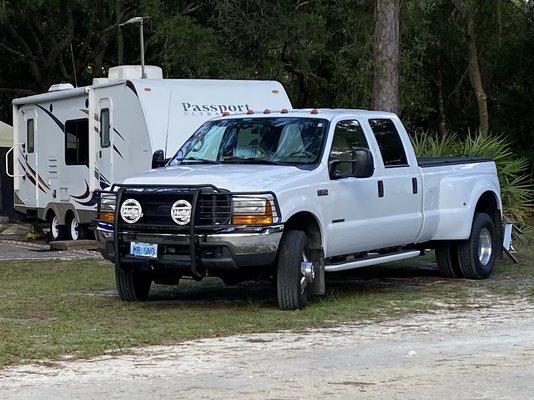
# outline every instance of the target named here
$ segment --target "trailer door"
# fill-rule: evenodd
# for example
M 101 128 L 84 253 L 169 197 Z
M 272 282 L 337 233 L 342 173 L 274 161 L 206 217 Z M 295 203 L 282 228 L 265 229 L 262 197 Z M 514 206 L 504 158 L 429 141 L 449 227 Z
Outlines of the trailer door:
M 39 136 L 37 132 L 37 114 L 34 109 L 29 109 L 24 112 L 24 123 L 23 132 L 21 140 L 22 146 L 14 150 L 20 152 L 16 158 L 19 162 L 19 166 L 22 176 L 22 183 L 20 186 L 20 191 L 19 196 L 27 207 L 37 207 L 39 198 L 39 190 L 45 190 L 39 178 L 38 159 L 38 147 Z
M 110 98 L 99 99 L 98 106 L 98 112 L 100 125 L 99 127 L 100 139 L 98 156 L 99 176 L 99 185 L 102 189 L 110 185 L 114 181 L 113 170 L 113 129 L 112 110 Z

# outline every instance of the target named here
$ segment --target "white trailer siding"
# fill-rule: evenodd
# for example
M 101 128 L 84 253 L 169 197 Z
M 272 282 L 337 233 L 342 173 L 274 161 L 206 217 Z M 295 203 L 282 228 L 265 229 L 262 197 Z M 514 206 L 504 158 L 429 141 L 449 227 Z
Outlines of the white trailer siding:
M 212 118 L 221 116 L 225 112 L 234 113 L 244 113 L 250 110 L 262 112 L 266 109 L 276 111 L 292 108 L 291 103 L 282 85 L 275 81 L 214 80 L 135 80 L 131 81 L 138 94 L 147 123 L 153 151 L 158 150 L 164 150 L 166 157 L 171 157 L 201 124 Z
M 171 157 L 202 123 L 225 112 L 242 113 L 252 109 L 256 111 L 290 109 L 291 104 L 281 83 L 270 81 L 181 80 L 149 79 L 119 80 L 103 79 L 98 84 L 82 88 L 61 90 L 13 100 L 14 128 L 14 173 L 15 205 L 18 210 L 47 220 L 52 212 L 62 224 L 74 215 L 80 223 L 88 223 L 94 218 L 96 209 L 95 190 L 102 189 L 151 168 L 153 153 L 158 150 L 163 150 L 166 157 Z M 65 158 L 66 135 L 66 122 L 75 120 L 87 120 L 87 161 L 76 165 L 68 165 Z M 101 137 L 103 128 L 101 120 L 103 109 L 109 119 L 109 142 L 103 143 Z M 34 152 L 28 152 L 27 141 L 28 120 L 32 119 L 34 132 Z

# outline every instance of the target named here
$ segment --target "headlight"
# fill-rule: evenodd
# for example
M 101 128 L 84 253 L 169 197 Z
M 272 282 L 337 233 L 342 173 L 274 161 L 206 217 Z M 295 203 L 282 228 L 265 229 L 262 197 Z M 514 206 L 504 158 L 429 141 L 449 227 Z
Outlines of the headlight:
M 104 221 L 110 222 L 114 222 L 115 218 L 116 197 L 116 193 L 112 192 L 100 192 L 100 197 L 98 207 L 98 219 Z
M 268 225 L 278 222 L 279 218 L 277 212 L 273 196 L 269 194 L 264 195 L 237 195 L 232 198 L 232 224 L 237 225 Z

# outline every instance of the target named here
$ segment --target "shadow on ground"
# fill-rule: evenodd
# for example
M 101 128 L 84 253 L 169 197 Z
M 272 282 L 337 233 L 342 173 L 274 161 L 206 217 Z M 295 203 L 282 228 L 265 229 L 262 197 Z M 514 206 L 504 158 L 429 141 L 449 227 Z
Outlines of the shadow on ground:
M 420 260 L 357 269 L 353 270 L 327 274 L 326 295 L 330 295 L 334 293 L 338 296 L 353 295 L 359 293 L 380 293 L 413 290 L 421 290 L 436 283 L 446 282 L 439 274 L 433 258 L 424 257 Z M 187 304 L 208 305 L 259 303 L 269 308 L 276 304 L 276 290 L 274 284 L 267 282 L 246 282 L 236 285 L 226 285 L 220 280 L 216 278 L 209 278 L 199 282 L 183 279 L 178 286 L 153 285 L 148 306 L 160 307 L 171 306 L 177 301 Z

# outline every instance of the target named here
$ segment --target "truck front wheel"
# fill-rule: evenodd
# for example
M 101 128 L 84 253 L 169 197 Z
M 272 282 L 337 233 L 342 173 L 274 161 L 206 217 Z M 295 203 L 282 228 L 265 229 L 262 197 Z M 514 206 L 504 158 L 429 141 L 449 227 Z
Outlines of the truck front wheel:
M 284 233 L 279 246 L 276 282 L 279 308 L 283 310 L 293 310 L 305 308 L 309 298 L 314 277 L 315 269 L 313 264 L 306 234 L 302 231 L 296 230 L 289 230 Z
M 147 300 L 152 281 L 150 273 L 146 271 L 142 271 L 115 266 L 116 286 L 120 299 L 124 301 L 143 301 Z
M 470 238 L 467 240 L 458 242 L 458 256 L 459 266 L 464 277 L 471 279 L 486 279 L 491 275 L 497 255 L 502 246 L 498 242 L 496 228 L 492 219 L 487 213 L 476 213 L 473 220 Z

